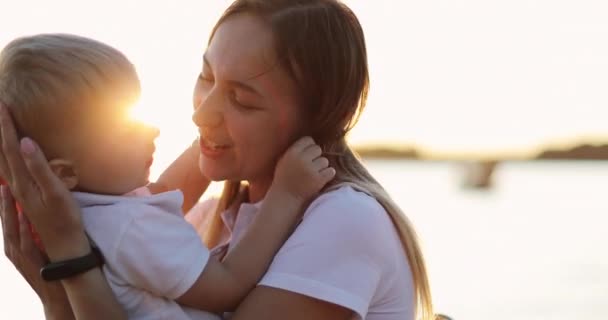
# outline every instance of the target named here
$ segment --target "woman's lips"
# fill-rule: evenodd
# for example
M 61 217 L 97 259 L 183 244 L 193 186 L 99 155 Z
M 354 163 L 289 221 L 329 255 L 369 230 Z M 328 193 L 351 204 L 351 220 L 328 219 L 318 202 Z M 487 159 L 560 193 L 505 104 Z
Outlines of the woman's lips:
M 201 137 L 200 139 L 199 137 L 199 141 L 201 152 L 202 154 L 209 158 L 215 159 L 220 157 L 232 146 L 226 145 L 222 145 L 213 143 Z

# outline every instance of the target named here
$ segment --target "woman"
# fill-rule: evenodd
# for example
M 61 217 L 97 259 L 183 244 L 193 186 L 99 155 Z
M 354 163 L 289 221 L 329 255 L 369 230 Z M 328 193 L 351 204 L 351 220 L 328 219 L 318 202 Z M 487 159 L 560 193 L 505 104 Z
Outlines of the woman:
M 204 58 L 204 65 L 195 88 L 193 121 L 199 129 L 200 139 L 199 169 L 202 176 L 215 181 L 226 181 L 220 201 L 210 200 L 195 207 L 186 217 L 198 228 L 207 244 L 221 254 L 237 241 L 268 190 L 277 159 L 292 142 L 302 135 L 311 135 L 321 147 L 337 172 L 335 180 L 308 208 L 301 223 L 277 255 L 264 278 L 233 313 L 233 319 L 400 319 L 431 318 L 433 314 L 429 286 L 423 259 L 412 228 L 401 211 L 359 161 L 346 143 L 345 135 L 354 125 L 365 105 L 369 82 L 364 36 L 357 18 L 345 5 L 333 0 L 236 0 L 226 11 L 214 28 Z M 89 250 L 79 218 L 68 192 L 55 183 L 38 150 L 29 144 L 22 144 L 23 161 L 18 155 L 18 145 L 4 107 L 2 113 L 3 156 L 0 160 L 0 168 L 39 233 L 52 261 L 85 255 Z M 124 318 L 100 272 L 94 270 L 62 282 L 76 318 Z M 200 195 L 202 177 L 192 179 L 194 147 L 178 160 L 161 179 L 166 188 L 180 187 L 192 204 Z M 40 294 L 44 304 L 49 307 L 48 318 L 64 314 L 69 308 L 60 288 L 43 285 L 23 267 L 23 272 Z M 25 250 L 15 250 L 18 236 L 9 233 L 12 252 L 7 253 L 15 264 L 28 265 Z M 7 212 L 13 210 L 8 192 L 3 191 L 3 218 L 6 232 L 15 226 Z M 57 214 L 68 215 L 73 223 L 57 225 L 47 216 Z

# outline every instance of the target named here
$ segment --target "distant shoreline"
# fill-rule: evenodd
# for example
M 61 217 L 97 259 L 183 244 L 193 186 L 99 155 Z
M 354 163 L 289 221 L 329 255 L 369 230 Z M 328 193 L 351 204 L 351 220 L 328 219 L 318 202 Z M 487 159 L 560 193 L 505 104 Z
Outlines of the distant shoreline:
M 403 146 L 389 146 L 385 145 L 365 146 L 354 146 L 354 150 L 360 157 L 368 159 L 384 159 L 388 160 L 395 159 L 424 160 L 450 160 L 473 161 L 523 161 L 546 160 L 569 160 L 573 161 L 580 160 L 593 160 L 604 161 L 608 160 L 608 144 L 598 145 L 586 144 L 582 144 L 571 148 L 562 149 L 556 148 L 545 148 L 534 155 L 524 157 L 516 155 L 506 155 L 494 157 L 476 157 L 472 156 L 468 157 L 464 156 L 460 157 L 454 156 L 430 156 L 413 147 Z

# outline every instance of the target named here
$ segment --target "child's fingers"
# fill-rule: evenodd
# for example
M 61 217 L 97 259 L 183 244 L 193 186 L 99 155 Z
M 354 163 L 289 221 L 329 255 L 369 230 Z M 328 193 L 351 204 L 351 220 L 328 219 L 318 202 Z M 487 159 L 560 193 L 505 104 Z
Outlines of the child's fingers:
M 151 194 L 156 194 L 165 192 L 169 191 L 167 187 L 164 184 L 156 182 L 151 182 L 146 186 Z
M 336 173 L 335 169 L 331 167 L 327 167 L 319 172 L 320 175 L 323 182 L 323 184 L 325 184 L 332 180 L 335 177 Z
M 319 172 L 328 167 L 329 165 L 329 161 L 327 158 L 323 157 L 319 157 L 314 160 L 313 159 L 312 166 L 314 171 L 315 169 L 315 172 Z
M 299 139 L 292 145 L 290 149 L 297 152 L 305 150 L 308 146 L 316 144 L 315 143 L 311 136 L 307 136 Z
M 321 147 L 315 144 L 311 144 L 313 145 L 310 145 L 303 151 L 302 156 L 304 160 L 309 161 L 313 161 L 318 158 L 323 154 Z

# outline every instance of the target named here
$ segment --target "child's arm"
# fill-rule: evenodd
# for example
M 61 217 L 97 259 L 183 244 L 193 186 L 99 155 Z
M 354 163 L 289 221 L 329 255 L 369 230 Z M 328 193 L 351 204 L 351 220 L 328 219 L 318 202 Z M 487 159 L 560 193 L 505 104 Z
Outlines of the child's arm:
M 188 212 L 197 202 L 210 183 L 210 181 L 201 174 L 198 164 L 200 152 L 200 146 L 196 141 L 187 149 L 162 173 L 157 182 L 150 184 L 149 187 L 152 193 L 157 193 L 161 191 L 166 191 L 178 189 L 182 191 L 184 198 L 182 209 L 184 213 Z
M 310 138 L 304 138 L 297 141 L 284 155 L 277 165 L 274 179 L 258 215 L 238 244 L 231 251 L 222 262 L 211 259 L 196 282 L 187 292 L 177 299 L 178 303 L 205 310 L 219 312 L 233 310 L 261 278 L 275 255 L 296 226 L 306 205 L 335 175 L 335 169 L 328 167 L 328 160 L 322 156 L 321 148 Z

